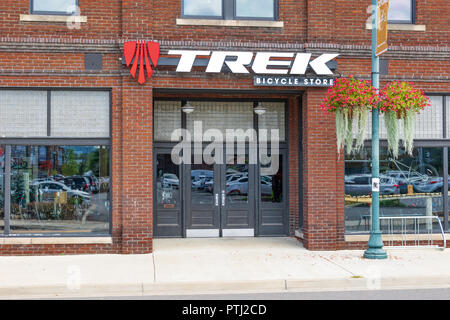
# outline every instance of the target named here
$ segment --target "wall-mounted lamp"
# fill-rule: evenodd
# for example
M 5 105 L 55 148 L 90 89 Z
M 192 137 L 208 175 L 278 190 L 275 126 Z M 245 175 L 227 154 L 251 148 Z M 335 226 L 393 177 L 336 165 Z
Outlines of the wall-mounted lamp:
M 195 109 L 195 107 L 191 106 L 188 100 L 184 105 L 183 107 L 182 105 L 182 111 L 186 113 L 187 114 L 192 113 Z
M 258 115 L 262 115 L 265 114 L 265 113 L 267 109 L 264 107 L 263 106 L 261 102 L 259 102 L 257 106 L 254 108 L 254 112 Z

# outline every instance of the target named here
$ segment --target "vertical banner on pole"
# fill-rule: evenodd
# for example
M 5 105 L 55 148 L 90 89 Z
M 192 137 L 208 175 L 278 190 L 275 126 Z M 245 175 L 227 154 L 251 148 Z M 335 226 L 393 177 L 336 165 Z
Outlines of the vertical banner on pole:
M 378 0 L 377 5 L 377 33 L 376 56 L 380 56 L 382 54 L 387 51 L 388 47 L 387 40 L 388 35 L 387 24 L 389 5 L 389 0 Z

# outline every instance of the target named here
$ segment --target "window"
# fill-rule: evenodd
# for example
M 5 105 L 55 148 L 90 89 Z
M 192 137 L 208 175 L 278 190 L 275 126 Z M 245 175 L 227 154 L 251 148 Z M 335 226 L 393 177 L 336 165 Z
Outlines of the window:
M 0 140 L 0 235 L 33 236 L 48 235 L 52 236 L 71 235 L 106 235 L 111 233 L 110 198 L 110 114 L 111 92 L 103 90 L 10 90 L 0 90 Z
M 176 130 L 181 128 L 181 101 L 155 101 L 154 106 L 154 141 L 163 141 L 167 142 L 171 141 L 172 133 Z
M 285 117 L 286 107 L 285 103 L 281 102 L 264 102 L 263 105 L 266 110 L 264 114 L 258 117 L 259 125 L 259 129 L 263 129 L 267 130 L 267 136 L 261 135 L 260 138 L 261 141 L 274 141 L 275 137 L 271 130 L 278 130 L 278 138 L 280 142 L 286 141 L 286 119 Z
M 186 16 L 199 16 L 218 17 L 222 17 L 223 13 L 222 12 L 222 0 L 184 0 L 183 13 Z
M 0 90 L 0 122 L 2 125 L 0 128 L 0 137 L 42 137 L 47 135 L 47 93 L 44 91 L 33 91 L 11 90 Z
M 51 145 L 40 146 L 30 145 L 11 145 L 11 165 L 8 169 L 11 177 L 9 227 L 8 234 L 20 235 L 29 234 L 67 234 L 71 233 L 90 234 L 109 234 L 109 209 L 110 205 L 109 186 L 109 146 L 73 146 Z M 82 184 L 75 183 L 77 177 L 91 177 L 93 180 L 85 179 Z
M 182 5 L 182 14 L 184 18 L 199 18 L 222 19 L 230 20 L 239 19 L 277 20 L 277 0 L 183 0 Z
M 187 129 L 192 140 L 208 142 L 212 141 L 213 137 L 203 135 L 208 129 L 215 129 L 219 130 L 225 140 L 227 136 L 227 129 L 234 130 L 235 137 L 237 141 L 245 140 L 247 143 L 251 137 L 256 138 L 253 133 L 259 135 L 258 139 L 262 142 L 266 142 L 277 141 L 281 144 L 286 142 L 287 138 L 286 119 L 286 102 L 263 101 L 198 101 L 194 99 L 189 101 L 190 105 L 194 108 L 194 112 L 187 114 L 182 111 L 181 107 L 187 101 L 173 100 L 169 101 L 165 100 L 154 100 L 154 141 L 158 143 L 168 142 L 172 142 L 172 134 L 178 129 Z M 254 108 L 260 102 L 267 111 L 263 114 L 257 117 L 254 113 Z M 201 122 L 201 133 L 199 124 L 196 131 L 194 128 L 194 122 Z M 252 132 L 248 129 L 256 129 Z M 177 141 L 182 140 L 179 136 Z M 174 139 L 178 136 L 174 134 Z
M 446 112 L 444 110 L 444 101 L 450 101 L 449 96 L 445 97 L 436 95 L 429 95 L 431 106 L 420 112 L 415 121 L 415 128 L 414 139 L 419 139 L 423 140 L 430 139 L 445 139 L 444 133 L 448 133 L 446 138 L 449 139 L 450 127 L 450 106 L 448 102 L 445 105 Z M 380 115 L 380 139 L 387 139 L 387 135 L 383 115 Z M 371 139 L 371 115 L 370 113 L 367 125 L 367 132 L 366 139 Z M 446 113 L 447 123 L 443 122 L 445 112 Z M 402 131 L 402 125 L 399 121 L 399 127 Z
M 443 193 L 445 181 L 449 181 L 444 172 L 444 166 L 449 165 L 444 162 L 443 152 L 446 150 L 442 147 L 425 147 L 426 143 L 422 146 L 416 146 L 413 151 L 413 156 L 406 155 L 404 150 L 400 150 L 398 159 L 393 159 L 384 145 L 380 145 L 380 217 L 418 216 L 433 215 L 439 217 L 443 225 L 448 221 L 448 212 L 444 211 L 443 203 L 449 197 Z M 362 233 L 370 231 L 370 219 L 371 173 L 371 147 L 367 146 L 362 149 L 360 153 L 345 157 L 345 229 L 347 233 Z M 441 232 L 438 224 L 435 220 L 429 227 L 434 232 Z M 382 232 L 387 231 L 387 222 L 382 222 L 380 226 Z M 428 230 L 423 224 L 419 230 Z
M 252 102 L 229 102 L 197 101 L 193 102 L 191 101 L 192 106 L 195 106 L 195 111 L 187 115 L 187 128 L 192 135 L 192 138 L 198 141 L 211 141 L 212 137 L 207 137 L 203 135 L 208 129 L 219 129 L 225 140 L 227 128 L 235 130 L 242 129 L 244 132 L 248 129 L 253 128 L 253 106 Z M 196 122 L 201 122 L 203 131 L 201 136 L 196 135 L 197 131 L 194 127 Z M 241 138 L 246 138 L 245 135 Z
M 71 15 L 77 11 L 78 0 L 31 0 L 31 10 L 30 10 L 32 14 L 52 14 Z
M 109 120 L 109 92 L 103 91 L 51 91 L 51 100 L 50 127 L 51 136 L 58 137 L 109 137 L 109 129 L 110 125 Z
M 445 181 L 450 181 L 449 175 L 445 172 L 443 168 L 450 165 L 450 161 L 445 162 L 444 153 L 450 154 L 447 150 L 450 146 L 450 94 L 442 95 L 428 94 L 432 105 L 419 113 L 415 121 L 414 148 L 412 157 L 405 154 L 401 147 L 399 159 L 392 159 L 387 149 L 386 130 L 382 115 L 380 119 L 380 161 L 381 193 L 385 198 L 380 201 L 380 214 L 395 216 L 408 214 L 427 215 L 427 206 L 432 208 L 432 214 L 438 216 L 442 221 L 446 231 L 450 231 L 448 227 L 448 212 L 443 205 L 446 201 L 450 205 L 450 195 L 444 192 Z M 370 195 L 371 185 L 359 185 L 355 183 L 357 179 L 364 176 L 371 177 L 371 150 L 370 146 L 371 132 L 371 116 L 369 115 L 366 147 L 358 153 L 345 157 L 345 221 L 347 233 L 356 232 L 367 232 L 371 229 L 369 223 L 370 207 L 364 199 Z M 428 194 L 422 199 L 409 199 L 404 195 L 408 193 L 408 184 L 411 186 L 409 192 Z M 433 224 L 433 230 L 438 232 L 437 225 Z M 398 129 L 402 130 L 400 121 Z
M 388 23 L 408 23 L 410 24 L 415 23 L 415 0 L 389 0 L 389 4 Z
M 45 137 L 70 137 L 75 138 L 94 137 L 108 138 L 110 134 L 109 91 L 50 91 L 0 90 L 0 125 L 0 137 L 6 138 Z
M 262 18 L 275 19 L 275 0 L 236 0 L 236 17 L 243 18 Z

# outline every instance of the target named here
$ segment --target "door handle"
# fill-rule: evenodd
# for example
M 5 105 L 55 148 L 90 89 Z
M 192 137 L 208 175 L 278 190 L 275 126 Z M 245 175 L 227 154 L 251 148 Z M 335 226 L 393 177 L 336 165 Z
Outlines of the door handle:
M 225 204 L 225 190 L 222 190 L 222 205 L 224 208 Z
M 217 192 L 215 195 L 215 206 L 219 206 L 219 195 Z

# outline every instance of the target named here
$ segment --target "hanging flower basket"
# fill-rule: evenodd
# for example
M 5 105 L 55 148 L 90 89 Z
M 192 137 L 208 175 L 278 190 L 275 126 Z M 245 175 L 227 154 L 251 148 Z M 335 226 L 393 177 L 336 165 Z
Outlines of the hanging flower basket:
M 336 80 L 334 85 L 329 89 L 321 105 L 322 110 L 328 113 L 335 113 L 336 118 L 337 149 L 339 154 L 341 150 L 345 145 L 347 154 L 351 154 L 352 150 L 359 151 L 363 144 L 366 132 L 368 113 L 379 103 L 379 97 L 375 89 L 371 86 L 370 81 L 357 80 L 352 76 L 340 78 Z M 355 136 L 357 142 L 353 148 L 353 142 Z
M 430 99 L 424 94 L 422 90 L 414 88 L 411 83 L 397 81 L 393 81 L 385 86 L 380 93 L 381 99 L 379 106 L 380 111 L 384 113 L 384 120 L 387 132 L 388 147 L 394 158 L 398 157 L 399 140 L 400 140 L 399 122 L 402 122 L 403 134 L 402 138 L 406 152 L 411 156 L 413 149 L 414 127 L 416 114 L 425 109 L 425 107 L 430 106 Z

